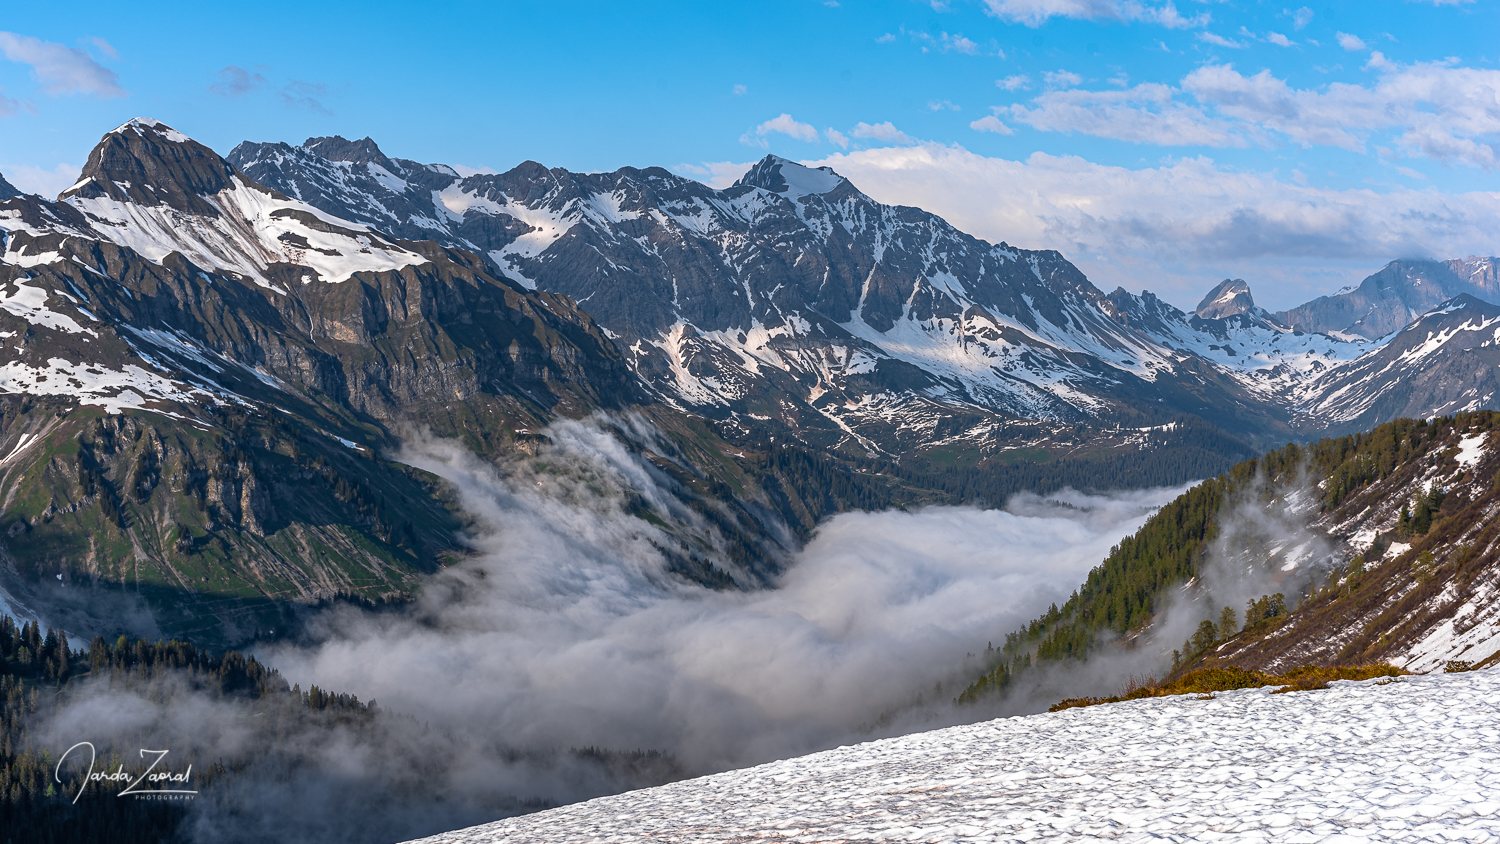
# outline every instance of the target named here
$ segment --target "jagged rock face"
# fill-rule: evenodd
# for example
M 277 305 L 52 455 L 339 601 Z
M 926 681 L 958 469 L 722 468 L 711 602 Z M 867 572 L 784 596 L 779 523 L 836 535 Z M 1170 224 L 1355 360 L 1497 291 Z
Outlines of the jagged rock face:
M 8 200 L 21 195 L 21 192 L 8 182 L 3 175 L 0 175 L 0 201 Z
M 1254 313 L 1256 309 L 1248 284 L 1242 279 L 1226 279 L 1211 290 L 1200 302 L 1195 310 L 1196 316 L 1207 319 L 1217 319 L 1244 314 Z
M 1500 303 L 1500 281 L 1496 277 L 1496 258 L 1471 258 L 1446 262 L 1397 260 L 1365 279 L 1357 288 L 1317 299 L 1275 316 L 1288 324 L 1305 331 L 1342 333 L 1374 340 L 1400 330 L 1418 317 L 1454 297 L 1467 294 L 1487 302 Z

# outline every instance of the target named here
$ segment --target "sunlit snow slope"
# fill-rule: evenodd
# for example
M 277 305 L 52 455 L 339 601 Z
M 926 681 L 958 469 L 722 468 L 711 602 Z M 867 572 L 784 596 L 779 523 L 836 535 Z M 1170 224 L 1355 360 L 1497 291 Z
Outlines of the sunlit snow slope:
M 589 802 L 424 839 L 429 844 L 673 841 L 924 842 L 1083 841 L 1495 841 L 1500 833 L 1500 672 L 1404 677 L 1395 682 L 1336 683 L 1328 690 L 1279 694 L 1263 688 L 1224 693 L 1209 701 L 1182 695 L 988 722 L 879 741 Z

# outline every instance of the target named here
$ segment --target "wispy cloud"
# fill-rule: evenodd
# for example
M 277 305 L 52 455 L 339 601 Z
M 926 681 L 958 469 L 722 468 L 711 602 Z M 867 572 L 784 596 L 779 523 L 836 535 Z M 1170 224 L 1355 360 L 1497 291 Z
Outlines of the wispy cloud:
M 1043 74 L 1044 84 L 1050 88 L 1063 88 L 1076 86 L 1083 82 L 1083 78 L 1079 74 L 1064 70 L 1053 72 L 1047 72 Z
M 832 143 L 843 149 L 848 149 L 850 141 L 844 133 L 832 128 L 825 129 L 825 137 Z
M 733 86 L 732 92 L 735 96 L 744 96 L 748 91 L 747 85 L 742 84 L 737 84 Z
M 75 183 L 81 171 L 79 166 L 66 163 L 59 163 L 53 168 L 49 169 L 32 165 L 4 165 L 0 170 L 13 185 L 22 191 L 47 197 L 54 197 Z
M 1013 135 L 1015 131 L 1005 124 L 996 115 L 990 115 L 971 122 L 969 127 L 975 131 L 988 132 L 1005 135 Z
M 740 163 L 725 161 L 718 162 L 701 162 L 697 164 L 685 163 L 677 165 L 672 169 L 692 177 L 716 189 L 721 189 L 729 187 L 749 170 L 755 162 Z
M 1373 85 L 1337 83 L 1318 89 L 1298 89 L 1264 69 L 1248 77 L 1227 64 L 1206 64 L 1189 73 L 1177 87 L 1156 83 L 1138 85 L 1123 91 L 1051 90 L 1006 110 L 1012 120 L 1043 131 L 1074 132 L 1100 137 L 1169 146 L 1196 145 L 1219 147 L 1270 143 L 1276 134 L 1303 146 L 1331 146 L 1363 153 L 1375 133 L 1395 132 L 1389 143 L 1408 155 L 1489 169 L 1500 167 L 1500 71 L 1459 67 L 1447 62 L 1401 65 L 1375 50 L 1365 68 L 1380 75 Z M 1049 88 L 1072 80 L 1048 74 Z
M 1175 102 L 1176 88 L 1156 83 L 1146 83 L 1121 91 L 1093 91 L 1074 89 L 1047 92 L 1033 99 L 1030 107 L 1018 104 L 1010 107 L 1009 114 L 1017 121 L 1038 130 L 1069 133 L 1073 132 L 1112 139 L 1169 146 L 1200 145 L 1219 147 L 1247 145 L 1246 139 L 1229 122 L 1211 119 L 1201 109 Z
M 1284 47 L 1290 47 L 1295 45 L 1295 42 L 1291 41 L 1286 35 L 1272 31 L 1267 33 L 1266 40 L 1273 44 Z
M 128 92 L 120 85 L 118 76 L 114 71 L 104 67 L 82 50 L 64 45 L 10 32 L 0 31 L 0 52 L 10 61 L 29 65 L 42 90 L 49 95 L 89 94 L 104 99 L 125 97 Z
M 324 115 L 333 115 L 332 111 L 322 103 L 328 94 L 328 85 L 320 82 L 308 82 L 293 80 L 282 87 L 278 93 L 281 100 L 289 108 L 309 110 Z
M 267 86 L 268 82 L 262 74 L 233 65 L 229 65 L 217 72 L 218 80 L 208 86 L 211 92 L 226 98 L 238 97 Z
M 1206 31 L 1198 33 L 1198 40 L 1217 46 L 1232 49 L 1241 49 L 1247 46 L 1243 43 L 1234 41 L 1211 32 Z
M 768 147 L 767 136 L 771 134 L 783 134 L 798 140 L 810 143 L 818 142 L 819 133 L 812 125 L 798 122 L 788 113 L 784 113 L 762 123 L 741 137 L 741 143 L 764 148 Z
M 118 60 L 120 57 L 118 51 L 114 48 L 112 44 L 102 37 L 91 36 L 80 39 L 80 43 L 88 44 L 93 46 L 102 54 L 106 57 L 112 60 Z
M 1212 18 L 1206 11 L 1186 18 L 1180 14 L 1171 0 L 1160 5 L 1153 5 L 1137 0 L 984 0 L 988 13 L 1005 20 L 1036 27 L 1054 17 L 1090 20 L 1115 20 L 1125 22 L 1139 21 L 1177 29 L 1200 27 L 1208 24 Z
M 24 110 L 30 112 L 35 110 L 30 104 L 24 101 L 9 97 L 0 91 L 0 118 L 10 117 L 14 116 Z
M 1289 15 L 1292 19 L 1294 29 L 1300 31 L 1310 23 L 1314 16 L 1314 11 L 1307 7 L 1302 7 L 1293 12 L 1284 10 L 1283 15 Z
M 1029 89 L 1031 85 L 1031 78 L 1027 75 L 1021 74 L 1006 77 L 1002 79 L 996 80 L 996 86 L 1008 91 L 1012 91 Z
M 1366 49 L 1366 43 L 1358 36 L 1342 32 L 1337 32 L 1336 37 L 1337 41 L 1340 46 L 1347 51 L 1360 51 Z
M 914 144 L 915 140 L 895 127 L 892 122 L 887 121 L 879 124 L 858 123 L 851 132 L 852 137 L 876 140 L 888 143 L 899 144 Z

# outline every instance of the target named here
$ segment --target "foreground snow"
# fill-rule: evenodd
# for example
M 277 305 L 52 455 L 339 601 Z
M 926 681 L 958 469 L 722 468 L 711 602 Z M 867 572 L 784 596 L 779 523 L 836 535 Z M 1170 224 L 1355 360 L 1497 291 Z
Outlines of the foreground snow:
M 722 842 L 770 839 L 806 842 L 905 841 L 1142 841 L 1146 840 L 1321 841 L 1500 841 L 1500 671 L 1409 677 L 1390 684 L 1340 682 L 1327 690 L 1274 695 L 1264 689 L 1222 693 L 1211 701 L 1189 696 L 1136 701 L 958 727 L 884 740 L 607 798 L 422 839 L 426 842 Z

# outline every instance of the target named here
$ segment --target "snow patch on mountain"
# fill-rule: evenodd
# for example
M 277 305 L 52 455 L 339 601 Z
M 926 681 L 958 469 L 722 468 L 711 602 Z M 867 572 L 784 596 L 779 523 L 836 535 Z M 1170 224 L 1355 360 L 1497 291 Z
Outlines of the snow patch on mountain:
M 273 287 L 263 273 L 272 263 L 284 262 L 306 267 L 328 282 L 346 282 L 355 272 L 392 270 L 428 262 L 425 257 L 398 246 L 358 224 L 340 220 L 300 202 L 278 198 L 260 188 L 239 181 L 234 187 L 207 198 L 221 213 L 214 217 L 187 213 L 164 205 L 148 206 L 107 197 L 71 197 L 66 200 L 99 223 L 98 232 L 103 238 L 132 249 L 157 264 L 169 254 L 178 251 L 200 268 L 236 273 L 267 287 Z
M 99 336 L 96 331 L 79 325 L 73 318 L 47 308 L 49 293 L 46 289 L 17 282 L 13 293 L 0 287 L 0 309 L 27 320 L 31 324 L 71 334 L 87 334 L 94 337 Z
M 0 393 L 69 396 L 83 404 L 103 407 L 108 413 L 115 414 L 123 410 L 144 408 L 151 400 L 170 401 L 187 401 L 202 395 L 130 363 L 117 370 L 98 363 L 73 363 L 61 358 L 51 358 L 45 366 L 33 367 L 19 361 L 10 361 L 0 366 Z

